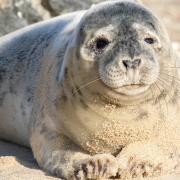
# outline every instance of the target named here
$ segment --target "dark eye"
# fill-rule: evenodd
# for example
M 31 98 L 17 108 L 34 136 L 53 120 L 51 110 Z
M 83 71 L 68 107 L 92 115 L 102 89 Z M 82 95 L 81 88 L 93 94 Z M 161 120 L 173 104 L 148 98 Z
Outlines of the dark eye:
M 96 49 L 101 50 L 105 48 L 109 43 L 109 41 L 108 40 L 104 38 L 99 38 L 101 39 L 97 39 L 96 42 Z
M 149 44 L 154 44 L 154 42 L 155 42 L 153 38 L 145 38 L 144 41 Z

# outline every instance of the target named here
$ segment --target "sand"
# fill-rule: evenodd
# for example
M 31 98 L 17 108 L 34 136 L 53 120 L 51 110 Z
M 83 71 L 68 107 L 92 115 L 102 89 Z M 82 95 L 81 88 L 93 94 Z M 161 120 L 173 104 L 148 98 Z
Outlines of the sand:
M 53 180 L 57 180 L 58 178 L 53 177 L 46 173 L 41 170 L 40 169 L 37 164 L 34 158 L 30 149 L 25 148 L 11 143 L 3 142 L 5 141 L 0 141 L 0 180 Z M 171 38 L 175 43 L 175 48 L 180 50 L 180 44 L 179 46 L 180 38 L 180 25 L 179 21 L 180 17 L 180 0 L 143 0 L 145 4 L 161 17 L 167 27 L 169 33 Z M 165 176 L 156 178 L 151 178 L 145 180 L 180 180 L 180 175 L 167 175 L 169 176 Z
M 31 180 L 55 180 L 59 179 L 48 175 L 41 170 L 39 168 L 34 158 L 33 157 L 32 153 L 29 149 L 13 144 L 2 141 L 0 141 L 0 180 L 26 180 L 24 179 Z
M 40 169 L 37 164 L 34 158 L 33 157 L 31 150 L 14 144 L 2 141 L 0 141 L 0 180 L 62 180 L 55 177 L 53 177 L 46 173 L 41 170 Z M 167 175 L 169 176 L 165 176 L 156 178 L 152 178 L 144 179 L 145 180 L 180 180 L 180 175 Z

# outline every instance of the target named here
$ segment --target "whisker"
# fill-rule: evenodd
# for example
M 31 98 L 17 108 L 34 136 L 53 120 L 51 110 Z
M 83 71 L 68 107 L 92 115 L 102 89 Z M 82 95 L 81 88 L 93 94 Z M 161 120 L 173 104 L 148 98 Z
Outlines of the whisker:
M 157 78 L 159 82 L 161 82 L 164 86 L 164 84 L 168 86 L 169 87 L 171 87 L 171 84 L 168 84 L 167 81 L 169 80 L 165 79 L 159 77 Z
M 173 81 L 170 80 L 169 77 L 170 76 L 166 76 L 162 75 L 161 78 L 162 79 L 167 82 L 172 82 L 174 81 L 175 85 L 178 87 L 180 87 L 180 80 L 176 78 L 176 80 L 174 77 Z M 171 87 L 171 86 L 170 85 L 170 87 Z
M 180 82 L 177 82 L 176 80 L 176 85 L 179 85 L 175 87 L 179 88 L 180 84 Z M 168 81 L 166 79 L 162 82 L 165 83 L 167 86 L 167 82 L 164 81 Z M 178 96 L 176 97 L 180 98 L 180 94 L 179 93 L 175 95 Z M 172 88 L 172 86 L 170 85 L 167 87 Z M 162 78 L 162 80 L 163 80 L 163 79 Z
M 167 116 L 167 118 L 169 113 L 167 112 L 169 112 L 168 108 L 168 104 L 165 97 L 163 96 L 162 96 L 164 100 L 166 106 Z M 157 84 L 156 82 L 156 84 L 159 88 L 160 89 L 159 85 L 161 84 Z M 164 89 L 161 85 L 162 89 L 163 91 Z M 161 92 L 161 91 L 160 90 L 160 92 Z
M 166 118 L 167 118 L 169 113 L 168 104 L 164 96 L 163 97 L 165 103 L 166 109 L 167 115 L 166 113 Z M 165 122 L 165 113 L 163 116 L 163 122 L 161 123 L 162 127 L 163 125 L 165 129 L 167 128 L 167 127 L 164 122 Z M 168 137 L 167 132 L 165 131 L 165 138 Z M 156 83 L 155 83 L 157 86 L 159 88 L 158 84 Z M 162 89 L 164 89 L 163 87 Z M 162 110 L 162 112 L 163 112 L 163 111 Z
M 161 114 L 162 111 L 161 105 L 160 101 L 157 101 L 159 108 Z M 154 89 L 158 87 L 155 86 L 155 84 L 153 84 L 149 87 L 153 86 L 151 87 L 154 88 Z M 155 96 L 154 102 L 156 102 L 157 98 L 156 97 L 156 93 Z M 153 89 L 152 88 L 152 90 L 153 90 Z M 156 91 L 155 90 L 155 92 L 156 92 Z
M 180 81 L 180 79 L 177 77 L 164 72 L 161 73 L 169 77 L 174 78 L 179 81 Z
M 73 92 L 76 93 L 80 90 L 86 87 L 87 87 L 97 81 L 101 79 L 100 77 L 87 83 L 81 86 L 77 89 Z
M 180 67 L 173 66 L 175 67 L 163 67 L 168 69 L 169 68 L 180 68 Z
M 167 117 L 169 113 L 167 112 L 169 112 L 168 109 L 168 105 L 164 96 L 162 96 L 166 107 Z M 165 89 L 161 86 L 160 88 L 159 85 L 160 84 L 155 83 L 155 84 L 161 94 L 162 90 L 163 90 Z M 162 88 L 162 89 L 161 90 L 161 88 Z M 162 110 L 162 112 L 163 112 L 163 111 Z
M 151 93 L 152 95 L 154 105 L 155 103 L 155 99 L 156 101 L 155 97 L 152 87 L 150 86 Z
M 161 77 L 161 79 L 163 79 L 165 81 L 169 81 L 170 83 L 171 79 L 170 81 L 169 77 L 173 78 L 173 81 L 175 81 L 176 85 L 180 85 L 180 79 L 177 78 L 177 77 L 166 74 L 163 73 Z
M 167 87 L 173 87 L 171 86 L 174 82 L 176 85 L 180 85 L 180 82 L 176 80 L 175 79 L 171 80 L 164 76 L 161 76 L 160 80 L 161 78 L 161 82 L 162 81 L 167 85 L 169 86 Z
M 166 85 L 170 90 L 172 87 L 172 86 L 168 84 L 167 83 L 167 82 L 162 79 L 158 78 L 158 81 L 162 87 L 163 88 L 165 89 L 163 90 L 168 89 L 164 86 Z M 170 100 L 171 98 L 167 92 L 167 96 L 169 97 Z

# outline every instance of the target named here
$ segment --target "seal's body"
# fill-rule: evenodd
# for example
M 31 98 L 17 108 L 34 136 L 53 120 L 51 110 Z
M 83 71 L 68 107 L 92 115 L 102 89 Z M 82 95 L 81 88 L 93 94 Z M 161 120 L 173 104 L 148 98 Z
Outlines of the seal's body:
M 9 140 L 31 147 L 37 161 L 42 168 L 60 177 L 68 179 L 87 179 L 106 178 L 117 175 L 123 179 L 151 176 L 173 172 L 179 168 L 180 143 L 179 138 L 179 109 L 178 72 L 176 66 L 178 62 L 174 56 L 171 48 L 171 44 L 165 30 L 159 21 L 151 12 L 135 1 L 128 1 L 115 1 L 98 4 L 85 11 L 77 12 L 56 18 L 52 20 L 34 25 L 1 38 L 0 45 L 0 78 L 1 82 L 0 93 L 1 100 L 0 113 L 0 137 Z
M 39 75 L 40 67 L 43 62 L 43 56 L 45 51 L 51 42 L 53 47 L 56 51 L 56 48 L 65 48 L 67 44 L 71 37 L 69 35 L 73 30 L 77 23 L 76 16 L 81 17 L 84 11 L 70 14 L 60 17 L 54 19 L 49 21 L 39 23 L 28 27 L 5 36 L 1 38 L 0 54 L 1 60 L 1 93 L 0 91 L 1 101 L 0 116 L 2 117 L 0 123 L 0 136 L 8 140 L 27 145 L 29 144 L 29 129 L 33 103 Z M 56 42 L 58 35 L 59 37 L 58 42 Z M 54 62 L 55 63 L 62 63 L 60 62 Z M 56 69 L 59 71 L 61 69 Z

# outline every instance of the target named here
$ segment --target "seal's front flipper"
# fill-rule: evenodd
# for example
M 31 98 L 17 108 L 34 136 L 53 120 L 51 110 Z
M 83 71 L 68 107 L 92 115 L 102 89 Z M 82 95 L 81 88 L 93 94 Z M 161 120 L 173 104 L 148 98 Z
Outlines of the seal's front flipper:
M 48 132 L 46 129 L 46 132 L 40 133 L 33 132 L 31 139 L 31 144 L 33 151 L 35 157 L 41 167 L 47 171 L 61 178 L 79 180 L 93 179 L 102 178 L 106 178 L 117 175 L 118 165 L 117 161 L 115 157 L 109 154 L 100 154 L 91 156 L 86 153 L 79 147 L 66 137 L 62 135 L 57 135 L 52 132 Z
M 119 168 L 118 173 L 121 178 L 126 180 L 134 178 L 140 179 L 146 177 L 158 176 L 162 175 L 171 174 L 171 173 L 176 171 L 180 164 L 179 163 L 179 157 L 176 151 L 176 148 L 171 146 L 161 145 L 156 142 L 138 142 L 136 143 L 130 144 L 130 145 L 123 149 L 117 157 Z

